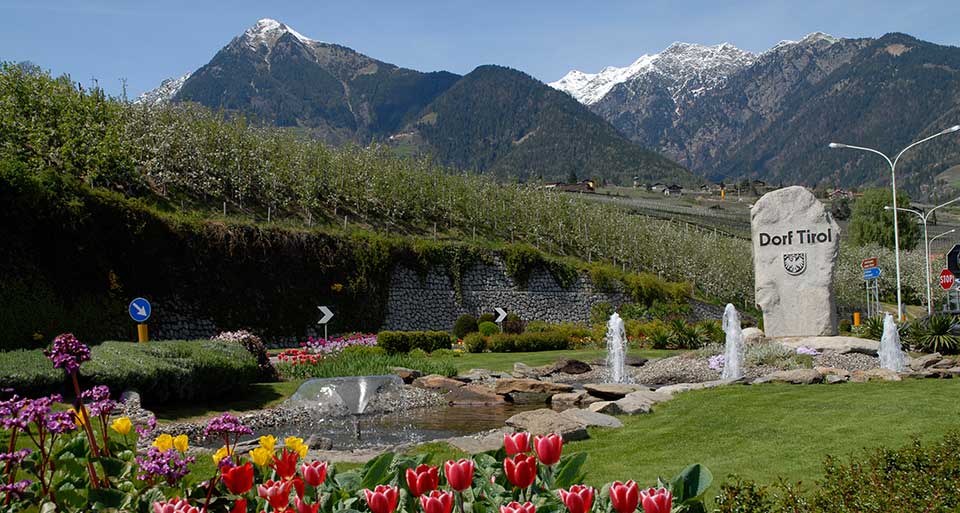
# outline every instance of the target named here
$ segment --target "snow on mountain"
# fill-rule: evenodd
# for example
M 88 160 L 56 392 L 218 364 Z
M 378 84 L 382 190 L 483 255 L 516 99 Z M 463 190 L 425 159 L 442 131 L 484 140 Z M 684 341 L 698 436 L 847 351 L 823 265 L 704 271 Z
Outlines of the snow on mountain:
M 755 57 L 752 53 L 741 50 L 727 43 L 711 46 L 679 42 L 673 44 L 661 53 L 652 55 L 644 55 L 628 66 L 620 68 L 610 66 L 595 74 L 588 74 L 574 69 L 558 81 L 548 84 L 556 89 L 566 92 L 582 103 L 590 105 L 599 101 L 618 84 L 639 79 L 647 75 L 660 74 L 683 87 L 684 84 L 696 84 L 698 91 L 690 91 L 696 94 L 723 83 L 730 74 L 752 63 Z
M 142 103 L 153 106 L 162 105 L 168 103 L 179 91 L 183 85 L 193 73 L 189 72 L 178 78 L 169 78 L 162 81 L 159 87 L 141 94 L 133 103 Z
M 762 53 L 762 55 L 770 54 L 798 44 L 814 44 L 822 41 L 831 45 L 840 41 L 840 38 L 818 31 L 809 34 L 799 41 L 787 40 L 782 40 L 768 50 Z
M 255 49 L 259 46 L 263 44 L 271 46 L 275 43 L 277 39 L 285 33 L 290 33 L 302 42 L 308 44 L 318 42 L 318 41 L 308 38 L 281 22 L 269 18 L 265 18 L 257 21 L 255 25 L 245 31 L 241 37 L 244 43 Z

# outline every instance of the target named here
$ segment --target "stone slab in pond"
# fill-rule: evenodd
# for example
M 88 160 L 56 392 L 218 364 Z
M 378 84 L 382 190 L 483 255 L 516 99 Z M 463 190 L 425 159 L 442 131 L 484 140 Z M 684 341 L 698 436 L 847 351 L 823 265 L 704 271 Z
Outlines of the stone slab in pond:
M 818 336 L 814 337 L 781 337 L 770 340 L 791 349 L 796 349 L 800 347 L 806 347 L 814 349 L 821 352 L 830 351 L 842 354 L 853 353 L 859 353 L 873 356 L 877 356 L 879 349 L 879 342 L 871 340 L 854 337 L 840 336 Z
M 589 435 L 584 425 L 553 410 L 547 408 L 519 413 L 507 419 L 506 425 L 522 431 L 527 431 L 534 435 L 556 433 L 560 434 L 565 442 L 588 439 Z
M 504 396 L 497 396 L 500 397 L 505 397 L 510 403 L 523 405 L 528 404 L 546 404 L 550 402 L 551 398 L 554 394 L 550 393 L 528 392 L 512 392 Z
M 559 360 L 552 365 L 550 374 L 557 373 L 576 375 L 582 374 L 590 372 L 592 368 L 589 364 L 575 359 L 564 358 Z
M 510 433 L 514 431 L 511 427 L 504 427 L 486 432 L 441 440 L 452 446 L 469 454 L 474 454 L 496 450 L 503 446 L 504 433 Z
M 413 381 L 412 385 L 419 388 L 448 392 L 465 385 L 463 382 L 435 374 L 418 378 Z
M 602 384 L 585 384 L 584 389 L 591 395 L 601 399 L 614 400 L 622 398 L 628 394 L 640 390 L 650 390 L 648 386 L 633 384 L 600 383 Z
M 498 395 L 489 387 L 476 384 L 468 384 L 449 391 L 443 398 L 451 405 L 462 406 L 506 405 L 506 402 L 502 396 Z
M 580 423 L 587 427 L 621 428 L 623 425 L 619 419 L 609 415 L 584 409 L 574 409 L 563 410 L 560 415 L 567 417 Z
M 553 407 L 570 407 L 579 405 L 584 398 L 588 396 L 588 392 L 580 390 L 582 391 L 577 391 L 566 393 L 555 394 L 551 397 L 550 402 Z
M 511 378 L 499 379 L 494 387 L 497 394 L 504 395 L 516 392 L 535 393 L 548 393 L 553 394 L 569 392 L 573 390 L 573 385 L 546 382 L 533 379 Z

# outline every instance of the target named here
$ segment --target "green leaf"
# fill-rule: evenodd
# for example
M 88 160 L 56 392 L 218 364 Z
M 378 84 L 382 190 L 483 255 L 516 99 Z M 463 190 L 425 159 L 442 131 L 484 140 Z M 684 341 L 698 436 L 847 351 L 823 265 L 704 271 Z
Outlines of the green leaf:
M 562 461 L 556 473 L 556 477 L 552 487 L 557 488 L 566 488 L 583 480 L 584 476 L 582 470 L 587 458 L 587 453 L 581 452 L 572 455 Z
M 121 491 L 109 488 L 96 488 L 89 490 L 88 495 L 90 502 L 97 503 L 109 508 L 119 509 L 125 507 L 131 498 L 128 495 Z
M 670 488 L 674 498 L 675 503 L 684 503 L 690 500 L 699 499 L 706 491 L 712 482 L 712 475 L 708 469 L 700 464 L 692 464 L 684 469 L 672 480 Z
M 336 483 L 342 488 L 346 490 L 356 490 L 360 488 L 361 476 L 358 471 L 346 471 L 348 472 L 338 473 L 335 477 Z
M 120 479 L 126 477 L 132 467 L 129 462 L 115 458 L 101 457 L 99 461 L 103 467 L 108 477 Z
M 394 454 L 388 452 L 372 460 L 365 465 L 363 478 L 360 484 L 360 488 L 367 488 L 372 489 L 378 484 L 384 484 L 389 478 L 390 465 L 393 462 Z

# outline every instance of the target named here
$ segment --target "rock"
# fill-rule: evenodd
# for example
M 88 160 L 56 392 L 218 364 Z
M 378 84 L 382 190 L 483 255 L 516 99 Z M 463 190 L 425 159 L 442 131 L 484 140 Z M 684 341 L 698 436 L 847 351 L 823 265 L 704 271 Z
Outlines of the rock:
M 573 359 L 561 359 L 554 363 L 552 367 L 552 372 L 549 374 L 558 373 L 562 373 L 574 375 L 584 374 L 591 371 L 592 367 L 588 363 Z
M 569 409 L 561 412 L 561 415 L 576 421 L 587 427 L 621 428 L 623 425 L 621 421 L 612 416 L 601 413 L 595 412 L 585 409 Z
M 390 370 L 402 379 L 405 384 L 410 384 L 417 378 L 421 377 L 422 373 L 417 370 L 401 367 L 394 367 Z
M 640 367 L 645 365 L 649 361 L 647 358 L 628 355 L 624 357 L 624 365 L 632 367 Z
M 909 364 L 910 368 L 917 370 L 921 370 L 935 365 L 943 360 L 943 358 L 941 354 L 937 352 L 925 355 L 911 360 Z
M 814 371 L 815 370 L 825 377 L 836 376 L 841 377 L 845 382 L 850 376 L 850 371 L 844 369 L 833 367 L 821 367 L 817 366 L 819 367 L 814 367 Z
M 412 382 L 412 386 L 427 389 L 441 391 L 445 393 L 460 387 L 465 386 L 463 382 L 435 374 L 417 378 Z
M 669 394 L 658 391 L 652 391 L 648 389 L 644 389 L 629 393 L 625 398 L 626 399 L 647 401 L 654 404 L 671 400 L 672 396 Z
M 516 429 L 529 432 L 534 435 L 541 434 L 557 433 L 561 435 L 564 441 L 586 440 L 589 436 L 584 425 L 547 408 L 519 413 L 507 419 L 506 425 Z
M 141 396 L 137 391 L 133 390 L 125 390 L 120 396 L 120 402 L 124 404 L 127 408 L 137 409 L 141 408 Z
M 333 442 L 331 439 L 315 435 L 310 435 L 305 442 L 308 447 L 312 449 L 319 450 L 333 450 Z
M 615 400 L 625 397 L 628 394 L 640 390 L 649 390 L 649 387 L 641 385 L 629 384 L 603 383 L 605 384 L 585 384 L 584 389 L 591 395 L 600 399 Z
M 825 375 L 824 382 L 830 384 L 843 383 L 849 381 L 849 376 L 845 376 L 836 374 Z
M 763 312 L 764 324 L 767 337 L 800 336 L 829 336 L 837 334 L 837 322 L 833 288 L 834 268 L 838 255 L 840 229 L 829 213 L 809 190 L 801 186 L 790 186 L 763 195 L 751 209 L 751 219 L 756 302 Z
M 898 373 L 890 369 L 876 368 L 877 369 L 863 370 L 856 370 L 851 373 L 850 381 L 861 383 L 871 381 L 877 381 L 881 380 L 886 381 L 901 381 L 901 378 Z
M 575 391 L 573 392 L 555 394 L 550 398 L 550 403 L 554 408 L 561 407 L 571 407 L 580 405 L 582 400 L 589 395 L 584 391 Z
M 495 387 L 496 394 L 504 395 L 516 392 L 545 393 L 553 394 L 569 392 L 573 390 L 573 386 L 571 385 L 541 381 L 533 379 L 525 379 L 505 378 L 497 381 Z
M 745 346 L 746 345 L 757 345 L 762 344 L 765 340 L 765 336 L 763 332 L 759 328 L 754 327 L 743 328 L 742 333 Z
M 479 406 L 492 405 L 502 405 L 507 403 L 502 396 L 498 395 L 489 387 L 477 384 L 469 384 L 454 389 L 450 391 L 444 396 L 444 400 L 453 405 L 475 405 Z
M 587 409 L 590 411 L 610 415 L 617 415 L 625 413 L 620 408 L 616 401 L 600 401 L 589 405 Z
M 470 382 L 485 381 L 499 378 L 503 376 L 501 373 L 496 373 L 486 369 L 470 369 L 468 372 L 457 377 L 459 379 L 466 380 Z
M 496 450 L 503 447 L 504 433 L 511 433 L 515 430 L 509 427 L 505 427 L 485 432 L 442 440 L 452 446 L 467 453 L 472 454 Z
M 879 349 L 879 342 L 855 337 L 836 336 L 826 337 L 816 336 L 818 337 L 785 337 L 774 339 L 772 341 L 794 350 L 800 347 L 806 347 L 814 349 L 821 352 L 830 351 L 841 354 L 854 353 L 859 353 L 873 356 L 877 356 Z
M 823 382 L 823 375 L 813 369 L 796 369 L 788 370 L 776 371 L 772 373 L 754 380 L 752 384 L 773 383 L 810 384 Z
M 521 362 L 515 362 L 513 371 L 512 376 L 516 378 L 536 378 L 540 376 L 539 371 L 535 368 L 525 364 Z
M 949 369 L 956 366 L 956 362 L 950 359 L 945 358 L 931 365 L 930 364 L 930 368 L 937 369 Z
M 661 387 L 655 390 L 656 392 L 672 396 L 677 393 L 686 392 L 692 390 L 696 390 L 712 388 L 743 382 L 740 380 L 715 380 L 713 381 L 695 383 L 682 383 Z
M 550 402 L 551 398 L 554 394 L 550 393 L 528 392 L 511 392 L 505 396 L 508 401 L 515 404 L 546 404 Z

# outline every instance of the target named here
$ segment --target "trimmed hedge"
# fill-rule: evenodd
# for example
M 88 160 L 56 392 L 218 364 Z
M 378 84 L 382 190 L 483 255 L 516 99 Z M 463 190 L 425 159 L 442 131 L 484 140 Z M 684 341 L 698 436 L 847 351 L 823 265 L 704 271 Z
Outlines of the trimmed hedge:
M 469 337 L 465 341 L 468 352 L 481 352 L 485 350 L 496 353 L 519 352 L 529 352 L 559 350 L 570 349 L 570 338 L 568 334 L 557 331 L 547 332 L 530 332 L 519 334 L 509 334 L 505 333 L 497 334 L 487 337 Z
M 195 341 L 164 341 L 141 343 L 109 341 L 91 348 L 91 360 L 82 365 L 80 371 L 81 386 L 86 387 L 97 384 L 107 385 L 116 398 L 123 390 L 136 389 L 145 404 L 156 404 L 174 400 L 200 400 L 218 397 L 237 388 L 257 381 L 258 371 L 257 361 L 243 346 L 234 342 L 199 340 Z M 0 388 L 13 388 L 18 395 L 35 396 L 56 392 L 72 395 L 63 371 L 55 368 L 40 350 L 20 350 L 0 353 Z
M 451 337 L 449 333 L 440 331 L 384 331 L 377 334 L 377 344 L 390 354 L 407 353 L 414 349 L 419 349 L 428 353 L 432 352 L 439 349 L 450 349 L 452 345 Z

